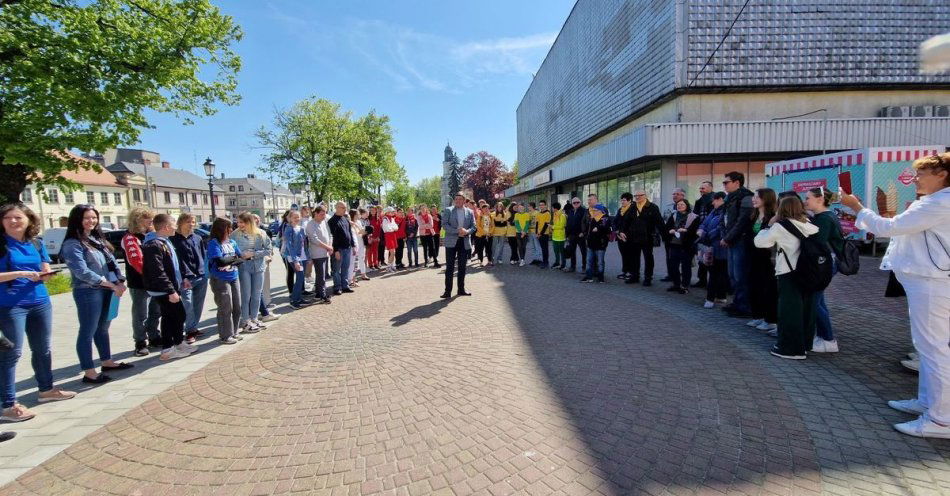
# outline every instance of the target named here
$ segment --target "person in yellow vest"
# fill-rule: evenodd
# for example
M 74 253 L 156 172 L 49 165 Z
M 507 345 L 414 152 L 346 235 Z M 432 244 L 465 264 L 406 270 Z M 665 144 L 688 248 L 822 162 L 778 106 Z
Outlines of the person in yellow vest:
M 531 216 L 529 212 L 525 211 L 523 205 L 517 205 L 514 217 L 514 222 L 516 230 L 519 266 L 524 266 L 526 262 L 525 258 L 527 246 L 529 241 Z
M 567 237 L 566 234 L 567 218 L 566 214 L 561 210 L 561 204 L 555 201 L 552 206 L 551 236 L 555 258 L 555 262 L 551 269 L 559 269 L 565 267 L 564 248 Z
M 536 234 L 540 249 L 541 255 L 541 261 L 540 268 L 545 269 L 549 267 L 549 257 L 548 244 L 550 240 L 551 232 L 551 226 L 552 216 L 550 211 L 548 210 L 546 201 L 538 201 L 539 211 L 536 216 L 535 220 L 536 228 Z
M 526 244 L 525 253 L 522 257 L 525 264 L 530 265 L 538 265 L 541 263 L 540 250 L 540 246 L 537 233 L 537 217 L 539 213 L 536 202 L 528 202 L 525 208 L 530 217 L 530 221 L 528 227 L 528 239 Z
M 484 266 L 483 260 L 486 255 L 488 258 L 488 267 L 493 266 L 492 259 L 492 248 L 491 244 L 492 238 L 492 229 L 493 225 L 491 213 L 487 202 L 481 205 L 475 212 L 476 220 L 475 247 L 475 253 L 480 266 Z
M 508 229 L 508 214 L 502 202 L 498 200 L 491 215 L 492 223 L 491 235 L 492 237 L 492 265 L 501 263 L 501 259 L 506 240 Z

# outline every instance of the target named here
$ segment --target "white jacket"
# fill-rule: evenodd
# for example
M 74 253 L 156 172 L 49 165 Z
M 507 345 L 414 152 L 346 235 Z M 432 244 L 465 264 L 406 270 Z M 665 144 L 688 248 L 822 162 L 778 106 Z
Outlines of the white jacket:
M 384 233 L 390 233 L 398 231 L 398 224 L 395 218 L 390 219 L 390 217 L 386 216 L 382 219 L 381 227 Z
M 931 278 L 941 278 L 950 285 L 950 186 L 930 195 L 926 195 L 915 201 L 902 213 L 893 218 L 885 218 L 866 208 L 859 212 L 856 222 L 857 227 L 865 229 L 879 237 L 890 237 L 890 242 L 881 264 L 881 269 L 885 270 Z
M 770 248 L 776 245 L 779 251 L 776 256 L 775 273 L 781 275 L 792 272 L 797 265 L 800 252 L 800 242 L 796 236 L 789 232 L 781 224 L 777 223 L 769 228 L 760 230 L 754 239 L 755 246 L 759 248 Z M 793 219 L 789 219 L 792 224 L 798 228 L 806 238 L 819 232 L 818 227 L 808 222 L 803 222 Z M 791 264 L 791 268 L 787 263 L 786 257 Z

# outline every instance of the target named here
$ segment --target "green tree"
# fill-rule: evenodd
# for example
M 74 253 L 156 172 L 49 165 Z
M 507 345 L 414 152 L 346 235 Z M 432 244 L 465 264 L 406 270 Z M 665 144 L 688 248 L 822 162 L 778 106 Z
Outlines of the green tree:
M 415 184 L 414 188 L 415 198 L 417 203 L 429 205 L 440 205 L 441 201 L 441 176 L 434 176 L 422 179 Z
M 231 46 L 242 38 L 240 27 L 207 0 L 4 0 L 0 1 L 0 195 L 5 201 L 15 200 L 27 184 L 52 185 L 69 190 L 77 186 L 59 175 L 63 171 L 90 167 L 90 163 L 58 152 L 73 149 L 96 151 L 137 142 L 142 128 L 149 128 L 148 111 L 171 113 L 191 124 L 191 118 L 215 114 L 220 104 L 235 105 L 240 99 L 236 89 L 241 62 Z
M 414 189 L 404 176 L 397 180 L 390 185 L 387 191 L 386 198 L 386 203 L 388 206 L 399 207 L 406 209 L 416 204 L 417 202 Z
M 395 150 L 392 144 L 392 132 L 388 118 L 372 112 L 355 120 L 350 112 L 342 110 L 340 105 L 325 99 L 310 98 L 297 103 L 287 110 L 276 110 L 271 127 L 262 127 L 255 133 L 261 148 L 265 150 L 261 169 L 290 182 L 309 185 L 317 201 L 334 200 L 358 200 L 374 197 L 377 189 L 389 184 L 394 184 L 406 174 L 395 160 Z

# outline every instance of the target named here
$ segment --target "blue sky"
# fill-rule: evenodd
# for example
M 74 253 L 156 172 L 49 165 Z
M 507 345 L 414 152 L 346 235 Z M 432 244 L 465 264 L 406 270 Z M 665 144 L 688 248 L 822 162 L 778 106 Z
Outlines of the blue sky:
M 411 181 L 441 173 L 442 151 L 448 139 L 460 157 L 484 149 L 511 165 L 516 158 L 516 132 L 515 111 L 535 72 L 572 7 L 575 0 L 500 1 L 484 0 L 476 2 L 416 0 L 317 1 L 293 0 L 217 2 L 225 13 L 233 16 L 246 32 L 243 41 L 236 47 L 243 60 L 239 89 L 243 99 L 238 107 L 225 107 L 216 115 L 185 126 L 172 116 L 153 116 L 152 123 L 157 128 L 143 131 L 138 147 L 158 152 L 175 167 L 196 172 L 205 156 L 211 156 L 220 171 L 232 177 L 256 172 L 261 151 L 254 149 L 253 131 L 270 121 L 274 107 L 287 107 L 300 99 L 315 96 L 332 100 L 359 115 L 373 109 L 392 118 L 398 160 L 406 169 Z

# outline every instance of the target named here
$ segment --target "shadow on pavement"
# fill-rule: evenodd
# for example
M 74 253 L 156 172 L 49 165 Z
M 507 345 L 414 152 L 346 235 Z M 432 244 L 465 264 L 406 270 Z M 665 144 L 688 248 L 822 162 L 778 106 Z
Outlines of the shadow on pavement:
M 393 327 L 399 327 L 408 324 L 414 320 L 427 319 L 432 317 L 438 314 L 449 305 L 452 299 L 440 299 L 430 303 L 416 307 L 389 320 L 393 323 Z

